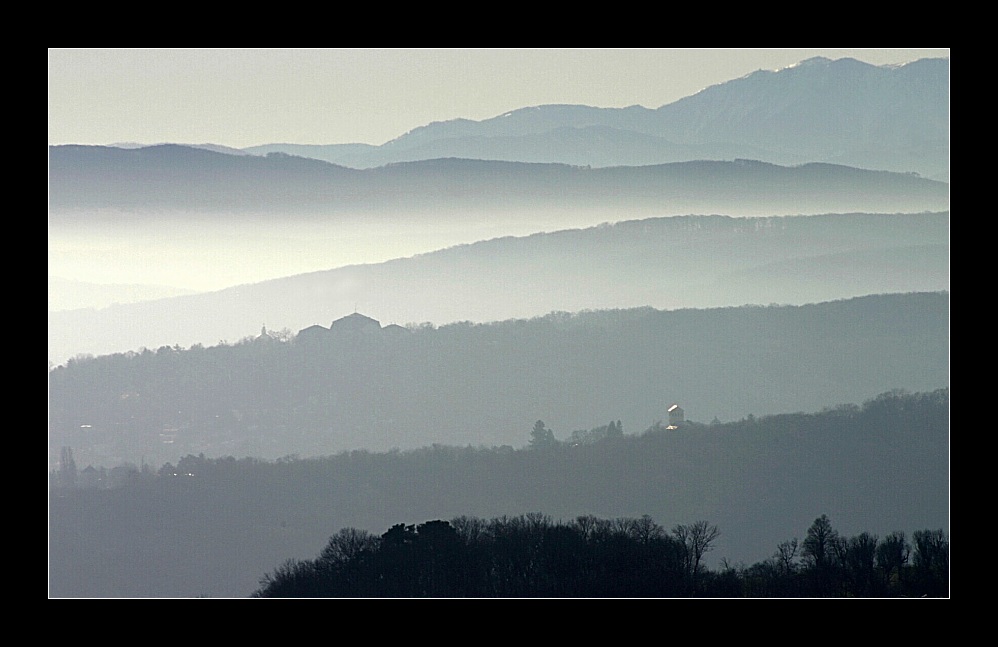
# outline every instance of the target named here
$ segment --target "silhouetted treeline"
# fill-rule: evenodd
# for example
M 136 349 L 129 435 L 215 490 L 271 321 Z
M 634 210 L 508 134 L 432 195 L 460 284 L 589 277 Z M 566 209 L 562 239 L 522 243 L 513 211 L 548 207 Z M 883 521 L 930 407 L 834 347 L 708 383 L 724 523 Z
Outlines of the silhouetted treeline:
M 586 515 L 610 518 L 648 514 L 657 519 L 710 519 L 724 529 L 711 560 L 753 563 L 772 553 L 773 547 L 808 524 L 815 510 L 824 510 L 851 534 L 865 529 L 884 537 L 896 528 L 945 528 L 949 517 L 949 390 L 926 393 L 885 392 L 858 405 L 838 405 L 819 412 L 750 417 L 734 423 L 690 424 L 671 431 L 655 425 L 643 432 L 609 434 L 609 423 L 579 435 L 558 429 L 553 442 L 527 448 L 436 445 L 408 451 L 351 451 L 321 458 L 213 458 L 190 454 L 156 468 L 147 463 L 108 471 L 122 486 L 106 489 L 86 485 L 94 474 L 66 451 L 66 467 L 53 473 L 54 488 L 50 500 L 50 574 L 53 595 L 75 597 L 130 596 L 246 596 L 256 588 L 258 577 L 286 558 L 311 556 L 337 528 L 384 529 L 403 519 L 451 519 L 466 514 L 488 519 L 535 509 L 564 520 Z M 526 445 L 537 422 L 527 419 L 518 432 Z M 595 442 L 574 443 L 580 435 Z M 160 565 L 153 575 L 148 564 Z
M 904 532 L 896 531 L 882 539 L 867 532 L 849 538 L 839 535 L 825 514 L 815 519 L 802 542 L 795 538 L 779 544 L 772 558 L 749 567 L 706 568 L 702 561 L 721 531 L 706 521 L 677 525 L 669 532 L 647 515 L 637 518 L 602 519 L 587 514 L 565 524 L 539 512 L 488 520 L 465 516 L 413 525 L 395 524 L 380 536 L 348 527 L 333 535 L 315 560 L 289 560 L 262 578 L 254 597 L 460 597 L 488 598 L 529 597 L 940 597 L 949 595 L 949 543 L 943 530 L 918 530 L 909 543 Z

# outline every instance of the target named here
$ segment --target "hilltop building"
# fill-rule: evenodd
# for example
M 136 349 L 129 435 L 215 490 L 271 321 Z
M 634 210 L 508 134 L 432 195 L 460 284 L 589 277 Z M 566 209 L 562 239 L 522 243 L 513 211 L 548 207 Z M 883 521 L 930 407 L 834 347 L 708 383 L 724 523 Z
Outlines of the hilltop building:
M 330 331 L 335 332 L 357 332 L 368 333 L 380 331 L 382 327 L 379 321 L 356 312 L 333 321 L 330 327 Z
M 684 410 L 677 404 L 673 404 L 668 409 L 669 424 L 667 428 L 671 430 L 677 429 L 685 423 Z
M 299 331 L 295 338 L 295 342 L 300 343 L 306 343 L 317 340 L 326 339 L 330 330 L 320 325 L 313 325 Z
M 328 339 L 333 336 L 364 334 L 400 335 L 410 333 L 407 328 L 394 324 L 383 327 L 379 321 L 359 313 L 355 312 L 351 314 L 332 321 L 330 327 L 326 328 L 320 325 L 313 325 L 300 330 L 295 337 L 296 342 L 308 342 Z
M 393 334 L 406 334 L 410 331 L 406 328 L 397 324 L 390 324 L 390 325 L 383 327 L 382 330 L 384 333 Z
M 261 327 L 261 334 L 255 338 L 255 342 L 271 342 L 275 341 L 274 337 L 267 332 L 265 324 Z

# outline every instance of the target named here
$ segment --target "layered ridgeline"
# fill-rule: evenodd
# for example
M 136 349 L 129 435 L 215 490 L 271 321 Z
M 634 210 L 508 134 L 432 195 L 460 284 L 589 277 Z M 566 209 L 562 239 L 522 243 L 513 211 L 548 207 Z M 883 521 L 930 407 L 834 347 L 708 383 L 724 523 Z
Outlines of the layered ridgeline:
M 618 419 L 626 430 L 641 430 L 666 419 L 665 408 L 678 401 L 693 421 L 727 421 L 755 415 L 819 409 L 834 402 L 853 402 L 889 389 L 934 390 L 949 385 L 949 293 L 879 295 L 803 306 L 761 306 L 663 311 L 647 308 L 565 314 L 487 324 L 459 323 L 436 328 L 388 326 L 359 313 L 303 330 L 289 343 L 265 333 L 238 344 L 184 349 L 178 346 L 75 360 L 50 372 L 49 400 L 51 464 L 58 463 L 60 447 L 72 447 L 78 463 L 111 467 L 121 461 L 161 463 L 188 453 L 273 458 L 294 454 L 312 456 L 357 449 L 408 449 L 435 444 L 522 447 L 535 420 L 544 420 L 557 438 Z
M 474 213 L 526 218 L 541 212 L 600 214 L 624 213 L 634 216 L 716 213 L 743 215 L 770 215 L 851 211 L 914 212 L 949 208 L 949 184 L 906 173 L 867 170 L 821 162 L 784 166 L 749 160 L 680 162 L 660 165 L 593 168 L 564 165 L 448 158 L 402 163 L 360 171 L 317 160 L 274 153 L 265 157 L 232 155 L 173 144 L 134 149 L 68 145 L 49 147 L 49 225 L 56 229 L 88 223 L 135 224 L 136 220 L 180 216 L 186 224 L 217 219 L 237 225 L 239 216 L 278 215 L 296 222 L 309 216 L 326 221 L 380 215 L 396 220 Z
M 437 324 L 466 320 L 484 322 L 543 315 L 551 312 L 648 306 L 659 309 L 716 307 L 750 304 L 804 304 L 870 294 L 949 290 L 949 212 L 910 214 L 834 214 L 800 217 L 736 218 L 724 216 L 689 216 L 646 219 L 521 237 L 505 237 L 377 264 L 348 266 L 200 294 L 104 308 L 50 313 L 49 322 L 49 359 L 58 364 L 80 353 L 103 354 L 169 346 L 211 345 L 258 334 L 261 324 L 296 331 L 318 324 L 328 326 L 332 320 L 357 309 L 387 324 L 431 321 Z
M 51 596 L 248 596 L 288 558 L 312 559 L 342 530 L 353 528 L 379 535 L 394 524 L 419 524 L 436 519 L 508 517 L 513 524 L 523 515 L 571 522 L 585 514 L 613 520 L 649 516 L 666 529 L 704 519 L 720 531 L 703 563 L 711 569 L 747 567 L 774 557 L 780 543 L 804 538 L 816 517 L 825 514 L 843 539 L 866 531 L 882 539 L 899 530 L 913 543 L 915 531 L 942 529 L 949 535 L 949 390 L 910 394 L 887 392 L 844 407 L 831 396 L 819 412 L 757 417 L 711 425 L 690 424 L 671 430 L 624 426 L 623 433 L 579 444 L 567 442 L 526 449 L 435 446 L 407 452 L 353 452 L 320 459 L 260 460 L 185 456 L 166 465 L 138 468 L 107 490 L 92 470 L 80 469 L 74 489 L 56 487 L 50 500 L 49 577 Z M 872 352 L 863 360 L 849 358 L 858 372 L 882 359 Z M 518 431 L 523 442 L 534 423 L 525 422 Z M 466 431 L 472 435 L 481 422 L 469 419 Z M 627 562 L 616 565 L 626 572 L 637 565 Z M 599 421 L 621 408 L 610 406 Z
M 919 173 L 926 177 L 949 180 L 949 59 L 924 59 L 900 66 L 875 66 L 852 59 L 814 58 L 778 71 L 763 70 L 705 89 L 694 95 L 655 109 L 638 106 L 607 108 L 572 105 L 546 105 L 524 108 L 481 121 L 462 119 L 432 123 L 411 131 L 381 146 L 271 144 L 244 149 L 257 154 L 280 152 L 320 159 L 351 167 L 368 168 L 397 162 L 448 157 L 600 166 L 643 165 L 709 159 L 751 158 L 781 164 L 828 162 L 863 168 Z

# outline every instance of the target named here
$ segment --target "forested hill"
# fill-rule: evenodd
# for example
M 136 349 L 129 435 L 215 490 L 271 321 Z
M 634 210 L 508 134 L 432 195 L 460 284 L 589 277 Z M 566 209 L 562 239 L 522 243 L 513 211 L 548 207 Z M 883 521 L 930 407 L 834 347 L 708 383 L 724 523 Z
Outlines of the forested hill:
M 73 447 L 78 463 L 111 466 L 123 460 L 165 463 L 187 453 L 275 458 L 291 454 L 314 456 L 356 449 L 408 449 L 432 444 L 521 446 L 532 423 L 541 418 L 561 440 L 574 431 L 621 419 L 625 430 L 643 429 L 666 417 L 665 408 L 678 401 L 694 421 L 733 420 L 747 416 L 816 409 L 834 402 L 853 402 L 889 389 L 932 390 L 949 385 L 949 293 L 943 292 L 882 295 L 808 305 L 661 311 L 649 308 L 550 315 L 533 319 L 406 329 L 371 324 L 367 330 L 299 334 L 292 343 L 263 338 L 233 345 L 170 347 L 76 360 L 50 371 L 50 439 L 55 463 L 61 446 Z
M 725 558 L 732 567 L 747 566 L 773 557 L 779 543 L 803 536 L 817 515 L 826 513 L 844 538 L 866 531 L 884 539 L 891 532 L 949 527 L 949 393 L 947 389 L 924 393 L 887 392 L 844 405 L 831 397 L 817 412 L 750 417 L 728 423 L 687 425 L 676 430 L 624 428 L 625 434 L 590 443 L 559 443 L 527 449 L 436 446 L 401 452 L 348 452 L 324 458 L 269 461 L 186 456 L 161 467 L 138 471 L 116 489 L 54 489 L 50 509 L 50 594 L 56 596 L 247 596 L 258 587 L 258 579 L 290 558 L 313 559 L 341 529 L 354 528 L 379 534 L 394 524 L 418 524 L 435 519 L 512 517 L 535 512 L 568 522 L 587 514 L 609 519 L 647 515 L 666 528 L 703 519 L 718 527 L 720 534 L 704 564 L 716 570 Z M 531 422 L 516 431 L 523 444 L 530 435 Z

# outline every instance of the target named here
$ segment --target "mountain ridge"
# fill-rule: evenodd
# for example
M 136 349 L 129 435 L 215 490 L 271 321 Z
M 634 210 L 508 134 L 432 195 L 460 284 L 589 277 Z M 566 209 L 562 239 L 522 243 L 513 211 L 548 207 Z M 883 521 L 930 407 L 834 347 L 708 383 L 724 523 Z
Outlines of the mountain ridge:
M 749 156 L 784 165 L 824 161 L 871 169 L 912 172 L 935 179 L 949 180 L 949 58 L 926 58 L 895 65 L 873 65 L 850 58 L 813 57 L 779 70 L 757 70 L 655 108 L 633 105 L 621 108 L 568 104 L 546 104 L 523 107 L 481 120 L 461 118 L 428 122 L 379 145 L 357 144 L 325 145 L 267 144 L 240 149 L 251 154 L 275 151 L 302 154 L 356 168 L 372 168 L 399 161 L 452 157 L 516 161 L 530 159 L 596 167 L 650 164 Z M 655 138 L 636 148 L 628 148 L 628 137 L 619 136 L 608 148 L 596 138 L 594 128 L 610 128 L 617 132 Z M 867 149 L 871 137 L 877 140 L 876 154 Z M 561 139 L 552 133 L 560 128 Z
M 712 151 L 731 151 L 737 157 L 754 150 L 761 159 L 780 164 L 795 164 L 810 161 L 839 161 L 858 167 L 916 173 L 941 180 L 949 177 L 949 58 L 925 58 L 899 65 L 874 66 L 851 58 L 835 59 L 815 57 L 779 70 L 758 70 L 655 108 L 634 105 L 623 108 L 606 108 L 574 104 L 548 104 L 524 107 L 478 121 L 463 118 L 433 122 L 414 128 L 382 145 L 342 157 L 328 156 L 329 161 L 342 161 L 364 169 L 406 159 L 424 159 L 430 156 L 463 156 L 487 159 L 523 159 L 544 140 L 550 145 L 549 161 L 596 166 L 676 162 L 712 156 Z M 673 144 L 656 151 L 628 151 L 620 143 L 614 157 L 602 157 L 597 147 L 585 154 L 552 140 L 550 132 L 558 127 L 574 130 L 576 139 L 585 137 L 586 128 L 609 127 L 619 131 L 656 137 Z M 868 155 L 866 142 L 871 135 L 880 139 L 879 156 Z
M 770 214 L 892 210 L 913 212 L 948 208 L 948 184 L 903 173 L 860 169 L 825 162 L 783 166 L 767 162 L 700 160 L 651 165 L 589 168 L 559 163 L 539 163 L 451 158 L 398 162 L 372 169 L 354 169 L 314 159 L 276 153 L 265 156 L 237 156 L 174 145 L 139 149 L 81 146 L 51 146 L 49 198 L 51 225 L 62 225 L 68 214 L 91 212 L 179 211 L 202 214 L 231 212 L 264 213 L 273 212 L 324 215 L 382 211 L 393 214 L 499 209 L 511 211 L 550 209 L 590 211 L 597 209 L 627 210 L 648 215 L 706 212 L 754 215 L 761 210 Z

